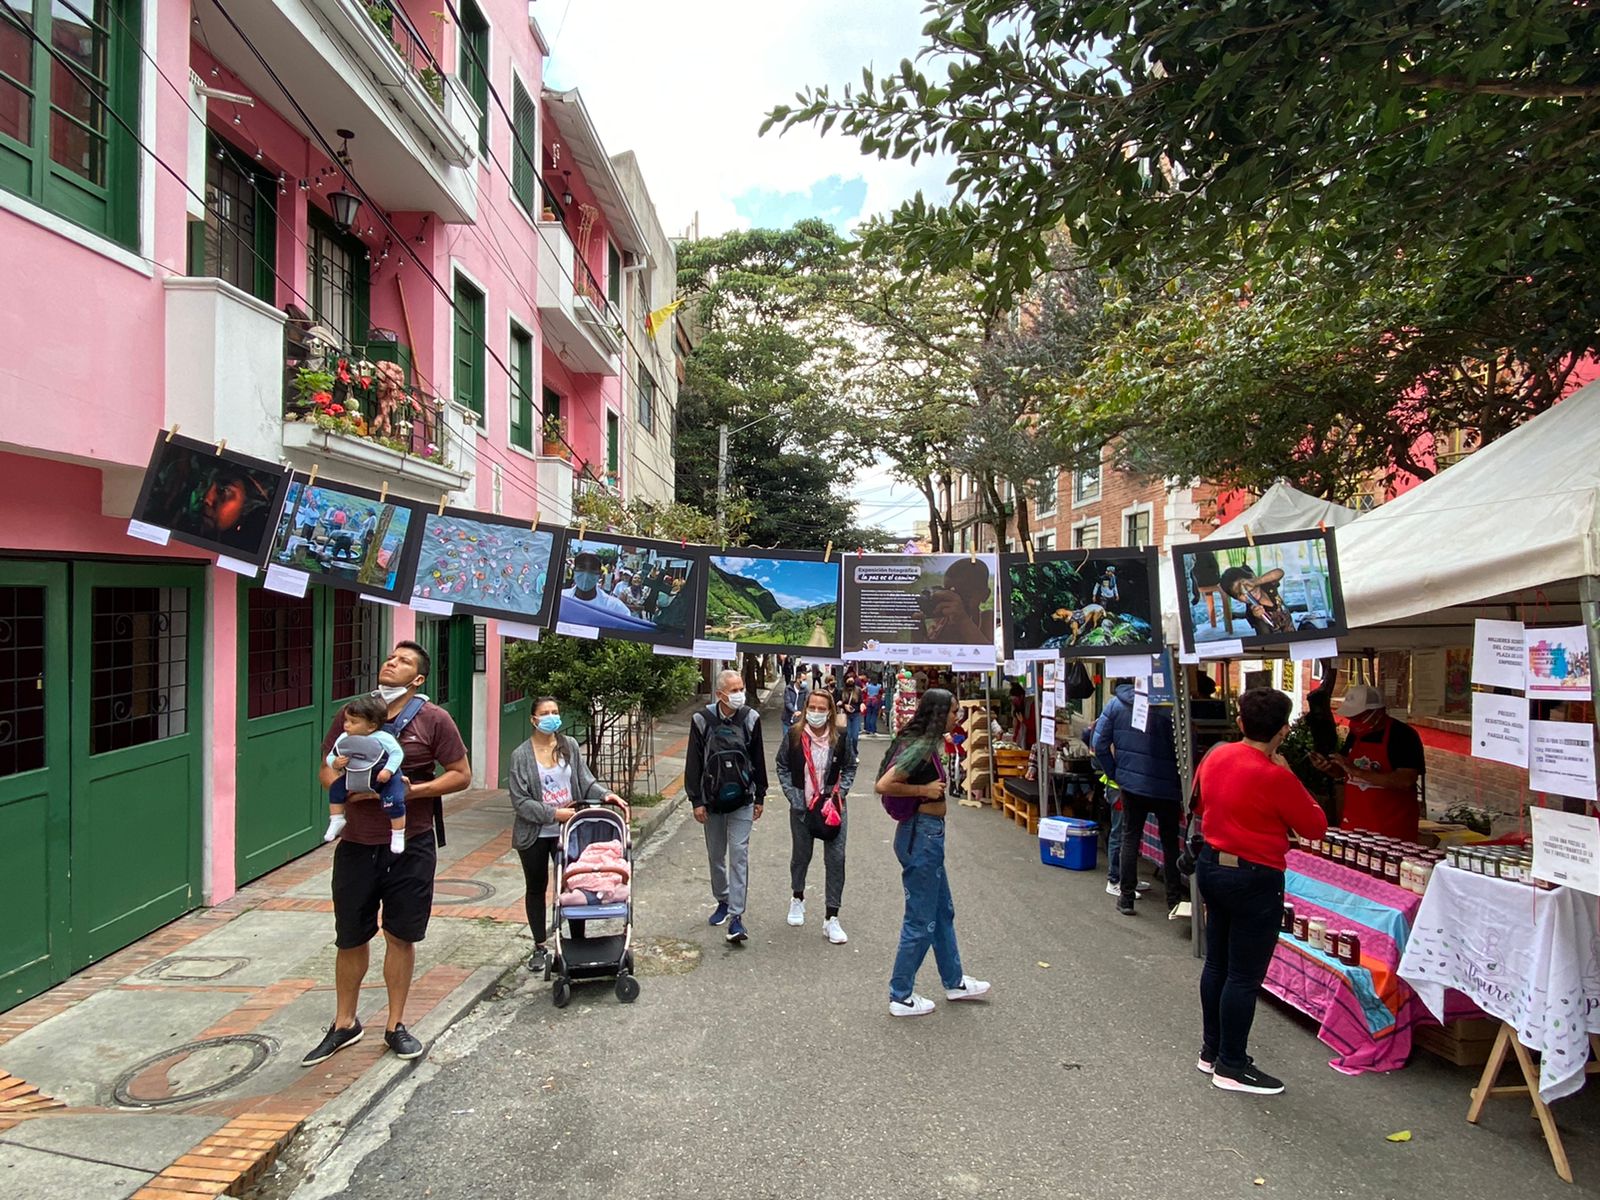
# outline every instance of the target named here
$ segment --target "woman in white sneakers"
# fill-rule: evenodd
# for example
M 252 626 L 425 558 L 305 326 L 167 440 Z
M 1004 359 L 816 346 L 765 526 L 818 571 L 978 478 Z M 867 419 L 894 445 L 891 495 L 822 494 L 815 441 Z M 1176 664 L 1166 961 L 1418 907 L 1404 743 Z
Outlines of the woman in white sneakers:
M 948 781 L 943 763 L 944 736 L 957 725 L 953 694 L 939 687 L 924 693 L 912 718 L 889 746 L 876 790 L 899 823 L 893 845 L 900 863 L 906 904 L 899 944 L 890 983 L 890 1013 L 896 1017 L 915 1017 L 933 1012 L 934 1003 L 914 992 L 915 977 L 930 947 L 934 952 L 940 977 L 950 1001 L 978 999 L 990 991 L 990 983 L 964 975 L 954 929 L 955 912 L 945 867 L 945 841 Z
M 839 727 L 834 696 L 826 690 L 810 691 L 801 719 L 794 722 L 780 743 L 775 762 L 777 776 L 790 808 L 792 898 L 787 921 L 790 926 L 804 925 L 806 879 L 817 840 L 823 843 L 825 870 L 825 935 L 832 944 L 841 945 L 849 941 L 839 921 L 845 877 L 846 799 L 856 773 L 857 760 L 846 730 Z

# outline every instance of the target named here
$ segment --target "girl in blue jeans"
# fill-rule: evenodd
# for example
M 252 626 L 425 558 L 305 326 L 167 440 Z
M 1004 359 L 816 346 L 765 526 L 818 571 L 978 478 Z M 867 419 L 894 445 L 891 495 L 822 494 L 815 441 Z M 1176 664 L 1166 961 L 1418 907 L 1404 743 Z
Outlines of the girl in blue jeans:
M 901 865 L 906 905 L 898 950 L 890 982 L 890 1014 L 899 1018 L 931 1014 L 935 1005 L 914 991 L 916 975 L 931 945 L 948 1000 L 974 1000 L 990 992 L 990 984 L 963 974 L 954 928 L 955 912 L 944 863 L 945 849 L 946 781 L 942 761 L 944 737 L 955 726 L 958 715 L 951 692 L 933 688 L 923 695 L 914 715 L 890 745 L 876 790 L 880 795 L 916 798 L 916 814 L 898 824 L 894 846 Z

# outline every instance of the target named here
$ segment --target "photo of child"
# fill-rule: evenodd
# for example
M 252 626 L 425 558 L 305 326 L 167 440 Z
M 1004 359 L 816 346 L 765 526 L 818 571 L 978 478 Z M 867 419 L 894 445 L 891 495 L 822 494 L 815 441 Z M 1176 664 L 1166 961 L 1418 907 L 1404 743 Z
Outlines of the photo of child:
M 1333 545 L 1332 530 L 1281 534 L 1215 543 L 1203 542 L 1175 547 L 1173 552 L 1186 639 L 1191 644 L 1240 639 L 1248 645 L 1278 644 L 1308 637 L 1326 636 L 1343 631 L 1344 615 Z
M 344 730 L 325 759 L 326 765 L 342 772 L 329 789 L 330 820 L 323 841 L 332 841 L 340 835 L 346 824 L 345 805 L 353 798 L 361 800 L 376 794 L 391 825 L 390 851 L 398 855 L 405 850 L 406 786 L 400 771 L 403 753 L 398 741 L 383 728 L 388 718 L 387 707 L 377 695 L 359 697 L 346 706 L 343 718 Z

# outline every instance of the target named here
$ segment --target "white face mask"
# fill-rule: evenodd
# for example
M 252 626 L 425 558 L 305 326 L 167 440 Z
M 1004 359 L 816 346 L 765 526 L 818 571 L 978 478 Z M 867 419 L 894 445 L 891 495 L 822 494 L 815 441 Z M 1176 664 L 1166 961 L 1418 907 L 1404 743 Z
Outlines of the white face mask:
M 827 712 L 809 711 L 806 714 L 806 721 L 811 727 L 820 729 L 826 725 L 828 717 Z
M 728 693 L 726 702 L 729 707 L 736 710 L 744 706 L 746 698 L 746 693 L 742 690 Z
M 377 695 L 382 699 L 385 704 L 391 704 L 405 697 L 410 692 L 411 688 L 388 685 L 380 685 L 376 690 Z

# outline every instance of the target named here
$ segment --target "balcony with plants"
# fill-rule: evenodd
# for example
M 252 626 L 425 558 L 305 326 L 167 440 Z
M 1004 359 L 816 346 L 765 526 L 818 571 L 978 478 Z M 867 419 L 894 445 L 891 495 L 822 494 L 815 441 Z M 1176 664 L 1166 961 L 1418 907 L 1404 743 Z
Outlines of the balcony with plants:
M 414 479 L 445 490 L 460 490 L 471 476 L 458 467 L 448 447 L 460 444 L 458 432 L 452 430 L 448 404 L 414 384 L 407 363 L 410 352 L 397 341 L 375 330 L 366 346 L 348 347 L 318 333 L 290 328 L 286 336 L 284 407 L 284 448 L 318 453 L 380 474 Z

